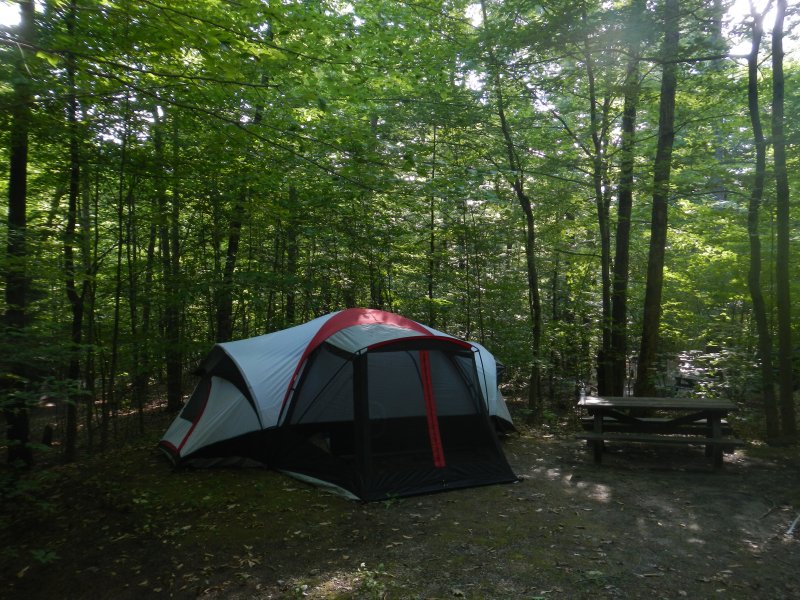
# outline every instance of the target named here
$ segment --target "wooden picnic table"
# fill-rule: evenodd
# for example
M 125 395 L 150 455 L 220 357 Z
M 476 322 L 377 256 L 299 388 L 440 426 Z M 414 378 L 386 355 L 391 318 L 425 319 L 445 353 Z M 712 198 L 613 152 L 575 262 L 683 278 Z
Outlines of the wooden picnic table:
M 592 449 L 595 462 L 601 463 L 605 441 L 636 442 L 658 444 L 684 444 L 705 445 L 706 455 L 712 457 L 715 470 L 723 466 L 723 449 L 745 444 L 740 440 L 734 439 L 726 420 L 727 415 L 736 408 L 732 402 L 722 399 L 639 397 L 586 396 L 580 399 L 578 406 L 587 411 L 590 416 L 583 421 L 586 431 L 576 437 L 587 440 Z

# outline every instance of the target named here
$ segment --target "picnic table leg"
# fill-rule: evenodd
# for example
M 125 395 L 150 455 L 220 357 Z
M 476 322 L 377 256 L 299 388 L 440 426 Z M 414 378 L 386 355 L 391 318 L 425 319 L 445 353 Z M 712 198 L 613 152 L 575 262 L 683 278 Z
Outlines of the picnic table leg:
M 711 417 L 706 418 L 706 436 L 710 438 L 714 438 L 714 426 L 713 421 L 715 420 Z M 705 447 L 705 456 L 708 458 L 712 458 L 714 454 L 714 444 L 707 444 Z

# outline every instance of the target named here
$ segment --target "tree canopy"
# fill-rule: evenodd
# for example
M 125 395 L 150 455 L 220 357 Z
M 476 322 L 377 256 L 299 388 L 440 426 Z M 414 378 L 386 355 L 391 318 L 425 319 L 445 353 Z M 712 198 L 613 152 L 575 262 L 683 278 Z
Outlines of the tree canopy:
M 539 422 L 571 405 L 577 386 L 620 392 L 636 369 L 643 329 L 655 337 L 640 375 L 655 393 L 668 393 L 678 352 L 709 350 L 730 375 L 701 393 L 733 396 L 768 436 L 795 435 L 792 388 L 796 386 L 800 329 L 798 245 L 800 104 L 798 8 L 777 0 L 779 19 L 764 6 L 739 14 L 728 0 L 599 1 L 435 0 L 380 2 L 360 0 L 196 0 L 20 0 L 21 22 L 0 27 L 0 163 L 3 312 L 3 406 L 11 425 L 45 394 L 68 404 L 66 430 L 75 432 L 82 413 L 93 444 L 105 442 L 113 416 L 163 395 L 174 410 L 191 382 L 190 371 L 213 342 L 267 333 L 344 307 L 367 306 L 390 310 L 485 344 L 507 365 L 506 386 L 526 397 L 531 418 Z M 780 383 L 781 415 L 763 403 L 765 392 Z M 673 115 L 665 120 L 665 98 L 671 85 Z M 653 267 L 653 240 L 661 247 L 662 265 Z M 754 115 L 764 124 L 763 140 L 751 129 Z M 759 371 L 766 354 L 777 371 Z

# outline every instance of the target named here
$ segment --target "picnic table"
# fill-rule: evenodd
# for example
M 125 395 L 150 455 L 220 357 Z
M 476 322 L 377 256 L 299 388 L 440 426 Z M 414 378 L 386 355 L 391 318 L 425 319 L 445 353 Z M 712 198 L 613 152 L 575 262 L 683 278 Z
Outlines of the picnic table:
M 740 440 L 734 439 L 726 418 L 729 412 L 735 410 L 735 404 L 724 399 L 639 397 L 586 396 L 579 399 L 578 406 L 587 411 L 590 417 L 582 419 L 585 432 L 576 436 L 587 441 L 592 449 L 595 462 L 601 464 L 605 441 L 642 443 L 702 445 L 706 447 L 706 456 L 712 457 L 715 470 L 722 467 L 724 449 L 745 444 Z

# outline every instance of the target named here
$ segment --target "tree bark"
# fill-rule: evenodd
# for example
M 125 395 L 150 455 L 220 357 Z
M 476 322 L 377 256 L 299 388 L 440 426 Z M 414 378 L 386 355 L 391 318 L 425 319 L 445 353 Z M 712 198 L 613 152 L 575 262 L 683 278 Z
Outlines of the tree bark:
M 67 221 L 64 236 L 64 261 L 66 292 L 72 312 L 71 341 L 68 370 L 67 374 L 70 387 L 74 386 L 76 391 L 80 389 L 81 367 L 80 361 L 86 293 L 88 288 L 88 280 L 85 273 L 78 273 L 75 257 L 75 246 L 83 247 L 78 238 L 87 234 L 86 231 L 77 232 L 81 174 L 81 165 L 78 117 L 78 104 L 75 86 L 76 63 L 73 53 L 68 53 L 66 70 L 69 90 L 67 112 L 69 135 L 69 157 L 70 161 Z M 77 400 L 67 398 L 64 445 L 64 462 L 73 462 L 76 457 L 76 449 L 78 420 Z M 71 36 L 74 32 L 77 6 L 74 0 L 70 4 L 67 19 L 67 29 Z
M 592 148 L 591 152 L 593 185 L 601 251 L 601 347 L 598 352 L 597 363 L 598 390 L 600 394 L 609 394 L 612 375 L 611 348 L 611 247 L 608 197 L 604 190 L 604 181 L 607 168 L 606 164 L 604 139 L 607 131 L 607 118 L 610 99 L 605 100 L 602 121 L 598 115 L 598 103 L 592 57 L 587 43 L 585 51 L 589 89 L 590 120 L 591 126 Z
M 680 32 L 679 23 L 680 13 L 678 0 L 664 0 L 664 37 L 662 53 L 662 76 L 657 149 L 654 166 L 654 182 L 650 244 L 649 248 L 642 334 L 635 390 L 637 396 L 652 396 L 656 394 L 655 379 L 656 362 L 659 344 L 659 335 L 667 229 L 669 190 L 671 170 L 671 159 L 674 140 L 674 117 L 677 82 L 677 56 Z
M 748 281 L 757 333 L 762 398 L 765 418 L 766 436 L 768 440 L 775 440 L 781 432 L 774 383 L 772 356 L 772 339 L 768 323 L 766 307 L 761 287 L 761 244 L 759 228 L 759 212 L 762 201 L 766 176 L 766 151 L 767 145 L 761 121 L 758 92 L 758 55 L 763 33 L 763 15 L 753 12 L 752 48 L 748 58 L 748 105 L 756 152 L 755 174 L 748 209 L 748 228 L 750 251 L 750 261 Z
M 180 319 L 176 264 L 178 258 L 175 254 L 176 249 L 174 229 L 176 227 L 174 211 L 176 207 L 176 201 L 173 197 L 173 206 L 169 203 L 164 179 L 159 168 L 155 176 L 156 187 L 158 234 L 159 249 L 161 257 L 164 309 L 163 322 L 165 337 L 165 356 L 167 384 L 167 411 L 176 412 L 182 407 L 182 370 L 180 340 Z M 157 107 L 153 109 L 154 126 L 154 146 L 157 165 L 165 164 L 164 144 L 161 118 Z M 177 165 L 173 165 L 173 169 L 177 169 Z
M 437 326 L 436 321 L 436 309 L 434 299 L 436 262 L 436 228 L 435 197 L 432 193 L 429 199 L 429 236 L 427 285 L 428 299 L 428 325 L 435 328 Z M 432 166 L 431 171 L 431 183 L 435 182 L 436 172 L 437 129 L 434 124 L 433 131 Z
M 533 424 L 541 423 L 544 412 L 541 379 L 541 348 L 543 333 L 543 320 L 538 271 L 535 251 L 536 239 L 535 223 L 531 201 L 525 190 L 525 174 L 514 147 L 511 130 L 506 117 L 504 98 L 498 64 L 491 46 L 488 51 L 497 105 L 497 111 L 510 169 L 514 176 L 512 187 L 525 217 L 525 248 L 528 289 L 529 312 L 531 321 L 531 367 L 527 402 L 529 413 L 529 421 Z M 484 25 L 488 22 L 485 0 L 483 0 L 481 2 Z
M 287 285 L 285 301 L 285 326 L 290 326 L 296 324 L 296 295 L 298 248 L 298 238 L 297 215 L 299 211 L 299 201 L 296 187 L 292 185 L 289 189 L 288 206 L 289 215 L 285 229 L 286 242 L 285 246 L 286 254 L 286 279 Z
M 147 245 L 145 257 L 144 280 L 141 297 L 141 321 L 138 332 L 134 339 L 141 340 L 145 343 L 138 344 L 134 358 L 137 369 L 134 384 L 134 394 L 143 404 L 147 398 L 152 369 L 152 352 L 146 342 L 150 340 L 152 325 L 152 298 L 155 263 L 155 254 L 157 231 L 154 223 L 151 222 L 147 237 Z M 129 206 L 131 211 L 130 219 L 135 219 L 134 214 L 135 203 L 131 202 Z M 139 250 L 134 244 L 132 253 L 135 257 Z M 137 276 L 131 271 L 131 281 Z M 135 298 L 131 298 L 131 302 L 138 302 Z M 132 334 L 137 332 L 132 329 Z
M 6 306 L 4 315 L 5 339 L 14 344 L 22 340 L 28 320 L 28 299 L 27 193 L 28 138 L 32 112 L 32 96 L 27 62 L 34 39 L 34 0 L 19 1 L 21 19 L 18 26 L 19 50 L 14 69 L 13 95 L 11 105 L 11 118 L 9 163 L 6 265 L 5 276 L 5 300 Z M 7 375 L 0 384 L 8 397 L 4 403 L 4 415 L 6 419 L 8 444 L 7 459 L 9 463 L 31 466 L 33 458 L 29 443 L 29 417 L 26 403 L 21 394 L 27 379 L 29 368 L 23 351 L 19 351 L 7 362 Z
M 611 379 L 609 383 L 610 393 L 616 396 L 624 396 L 627 371 L 627 310 L 630 252 L 631 219 L 633 200 L 635 145 L 635 133 L 640 90 L 640 55 L 641 44 L 638 39 L 630 45 L 632 53 L 627 66 L 624 87 L 624 103 L 623 108 L 620 171 L 620 181 L 618 191 L 617 222 L 615 240 L 615 253 L 613 265 L 611 301 Z M 636 18 L 644 9 L 643 3 L 635 0 L 631 7 L 632 29 L 637 29 L 632 33 L 639 36 Z
M 234 205 L 229 227 L 226 253 L 222 280 L 218 298 L 217 313 L 217 342 L 229 341 L 232 337 L 233 331 L 233 293 L 234 283 L 233 279 L 238 255 L 242 224 L 244 217 L 244 205 L 245 199 L 241 197 L 246 192 L 242 190 Z
M 91 454 L 94 450 L 95 433 L 94 412 L 97 364 L 95 352 L 96 344 L 96 332 L 97 280 L 96 275 L 101 258 L 99 252 L 101 235 L 98 220 L 100 201 L 100 186 L 96 177 L 92 195 L 86 193 L 82 207 L 80 220 L 81 226 L 85 232 L 82 249 L 86 285 L 84 339 L 83 365 L 81 378 L 84 386 L 83 401 L 85 408 L 84 422 L 87 452 Z M 83 186 L 85 190 L 89 188 L 88 181 Z M 87 170 L 83 169 L 85 179 Z M 94 212 L 89 211 L 91 206 Z
M 792 351 L 790 277 L 789 269 L 790 255 L 790 195 L 786 159 L 786 143 L 784 131 L 784 104 L 785 86 L 783 68 L 783 25 L 786 9 L 786 0 L 776 0 L 776 19 L 772 34 L 772 77 L 773 81 L 772 112 L 772 135 L 776 189 L 776 226 L 777 230 L 776 273 L 778 343 L 778 367 L 779 401 L 781 417 L 781 429 L 784 437 L 792 439 L 797 436 L 797 430 L 793 391 Z
M 115 388 L 117 367 L 119 356 L 119 342 L 121 322 L 121 303 L 123 292 L 123 252 L 126 243 L 125 236 L 125 206 L 124 181 L 127 164 L 128 132 L 128 121 L 129 113 L 126 98 L 126 108 L 123 120 L 125 124 L 120 147 L 120 161 L 117 188 L 117 247 L 114 277 L 115 281 L 115 290 L 109 375 L 109 390 L 113 395 Z M 137 308 L 135 304 L 135 292 L 131 287 L 130 297 L 131 330 L 135 333 L 136 325 Z M 134 381 L 138 370 L 138 344 L 134 342 L 133 347 L 133 364 L 131 370 Z M 143 404 L 140 398 L 134 397 L 134 404 L 139 414 L 139 421 L 141 426 L 143 417 Z M 129 247 L 128 254 L 130 260 L 130 240 L 128 240 Z

